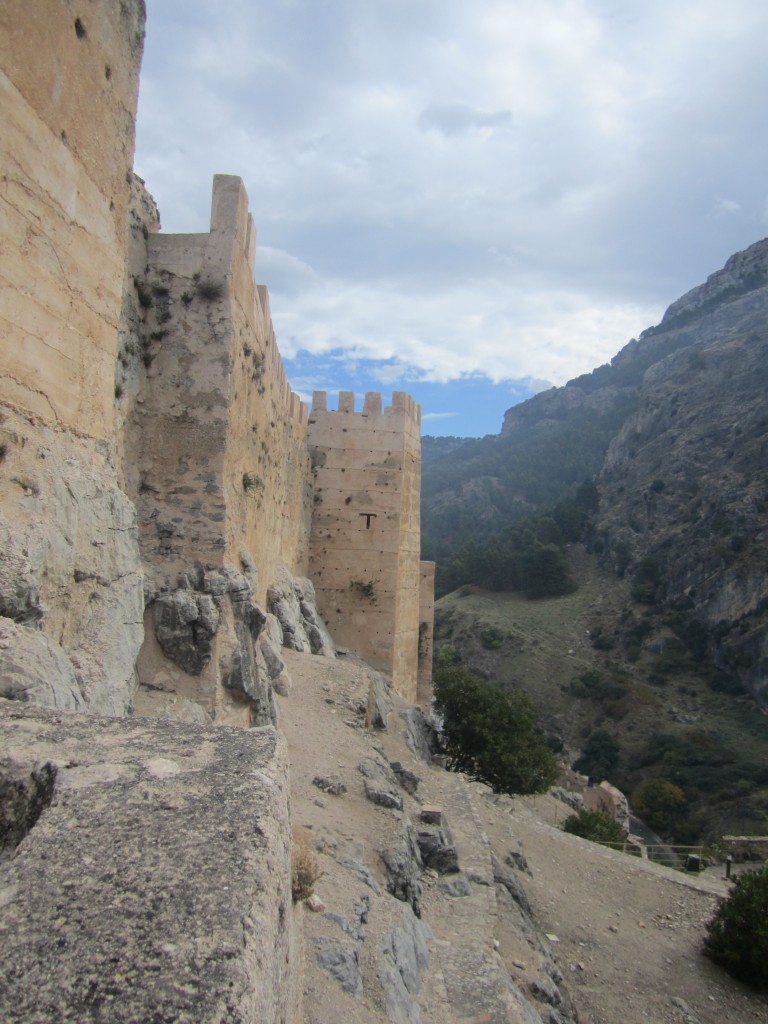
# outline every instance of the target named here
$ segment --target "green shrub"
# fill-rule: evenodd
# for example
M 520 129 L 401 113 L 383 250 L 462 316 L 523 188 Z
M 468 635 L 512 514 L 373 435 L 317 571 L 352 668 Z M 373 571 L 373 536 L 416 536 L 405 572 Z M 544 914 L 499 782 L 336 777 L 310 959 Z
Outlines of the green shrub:
M 684 817 L 687 809 L 688 803 L 685 793 L 679 786 L 664 778 L 650 778 L 642 782 L 635 791 L 632 797 L 632 807 L 638 816 L 653 829 L 663 834 L 667 834 L 674 830 L 680 818 Z
M 735 977 L 758 989 L 768 990 L 768 866 L 764 866 L 761 870 L 742 874 L 737 878 L 729 895 L 720 905 L 708 925 L 702 952 Z
M 605 730 L 597 730 L 589 736 L 581 756 L 573 765 L 575 770 L 601 781 L 608 778 L 619 761 L 619 746 L 616 740 Z
M 458 668 L 442 668 L 434 676 L 436 709 L 443 722 L 442 739 L 450 770 L 461 771 L 501 792 L 526 794 L 544 792 L 558 779 L 559 771 L 558 764 L 538 724 L 538 716 L 532 701 L 525 694 L 505 692 Z
M 626 839 L 626 832 L 618 822 L 605 813 L 580 809 L 578 812 L 568 817 L 562 826 L 563 831 L 576 835 L 594 842 L 615 843 L 623 843 Z
M 247 492 L 251 490 L 258 490 L 262 489 L 264 485 L 262 479 L 257 474 L 247 471 L 243 473 L 242 480 L 242 486 L 244 491 Z
M 498 628 L 491 626 L 484 629 L 480 632 L 480 641 L 483 647 L 488 650 L 495 650 L 501 647 L 505 638 L 505 634 Z

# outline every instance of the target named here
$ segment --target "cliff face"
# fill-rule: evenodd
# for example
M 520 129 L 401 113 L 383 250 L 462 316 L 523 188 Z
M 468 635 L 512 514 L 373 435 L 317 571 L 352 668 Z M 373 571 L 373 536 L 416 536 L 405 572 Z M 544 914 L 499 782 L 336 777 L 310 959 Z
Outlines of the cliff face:
M 763 570 L 763 551 L 768 528 L 768 425 L 764 399 L 768 373 L 768 239 L 730 258 L 724 268 L 670 306 L 661 323 L 630 342 L 607 365 L 507 411 L 501 436 L 466 443 L 444 460 L 425 465 L 423 517 L 428 554 L 447 557 L 463 533 L 479 539 L 522 516 L 548 510 L 587 476 L 597 480 L 600 512 L 588 542 L 614 570 L 632 579 L 644 599 L 675 615 L 676 626 L 690 638 L 697 658 L 737 680 L 763 704 L 768 703 L 768 591 Z
M 768 240 L 730 259 L 723 270 L 673 305 L 649 340 L 669 352 L 645 370 L 638 392 L 638 408 L 611 442 L 598 482 L 601 500 L 597 531 L 615 565 L 624 562 L 630 574 L 643 562 L 643 572 L 656 580 L 653 599 L 674 608 L 706 628 L 710 655 L 721 669 L 734 673 L 763 704 L 768 700 L 766 610 L 768 593 L 762 564 L 768 519 L 768 420 L 765 413 L 765 392 L 768 381 Z

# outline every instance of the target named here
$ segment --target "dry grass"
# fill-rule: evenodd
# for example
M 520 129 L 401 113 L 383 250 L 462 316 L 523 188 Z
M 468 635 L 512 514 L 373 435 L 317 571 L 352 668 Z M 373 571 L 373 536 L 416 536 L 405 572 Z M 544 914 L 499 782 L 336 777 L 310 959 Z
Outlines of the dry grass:
M 291 858 L 291 877 L 293 902 L 299 902 L 305 900 L 313 894 L 315 884 L 323 873 L 319 867 L 316 855 L 309 838 L 305 831 L 294 828 Z

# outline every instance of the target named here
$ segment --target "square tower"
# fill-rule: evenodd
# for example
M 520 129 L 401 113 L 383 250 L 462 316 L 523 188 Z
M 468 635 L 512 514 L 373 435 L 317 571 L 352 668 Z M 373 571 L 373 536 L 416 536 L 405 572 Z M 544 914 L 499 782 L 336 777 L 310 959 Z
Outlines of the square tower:
M 407 393 L 393 392 L 391 407 L 382 408 L 381 394 L 367 393 L 362 413 L 355 413 L 353 392 L 340 392 L 337 412 L 327 410 L 326 392 L 315 392 L 306 435 L 313 471 L 313 511 L 308 572 L 316 588 L 319 608 L 336 642 L 345 646 L 391 677 L 396 690 L 409 701 L 416 702 L 419 661 L 420 593 L 420 407 Z

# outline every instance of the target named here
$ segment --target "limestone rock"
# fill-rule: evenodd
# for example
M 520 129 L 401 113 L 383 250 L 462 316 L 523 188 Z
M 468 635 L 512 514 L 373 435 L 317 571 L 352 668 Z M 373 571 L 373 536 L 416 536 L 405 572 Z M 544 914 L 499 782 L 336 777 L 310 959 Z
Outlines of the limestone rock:
M 376 758 L 371 757 L 363 760 L 359 767 L 360 772 L 364 777 L 364 787 L 367 799 L 380 806 L 399 810 L 403 810 L 403 797 L 397 793 L 397 781 L 393 771 L 387 763 Z
M 433 754 L 437 751 L 437 744 L 435 731 L 418 707 L 412 707 L 400 713 L 406 727 L 406 741 L 409 747 L 416 756 L 427 763 L 431 763 Z
M 159 595 L 153 604 L 155 634 L 164 653 L 183 669 L 191 674 L 199 674 L 211 658 L 212 639 L 218 628 L 220 615 L 211 597 L 204 594 L 196 594 L 186 589 L 179 589 L 169 594 Z
M 421 917 L 421 905 L 422 887 L 420 879 L 424 867 L 419 850 L 414 837 L 412 828 L 409 823 L 403 822 L 397 843 L 393 846 L 382 850 L 380 855 L 389 875 L 388 891 L 398 899 L 409 904 L 417 917 Z
M 280 625 L 283 634 L 282 645 L 300 652 L 309 652 L 326 657 L 335 657 L 333 643 L 317 611 L 314 588 L 309 580 L 301 578 L 293 578 L 287 570 L 283 568 L 268 589 L 268 599 L 269 611 L 274 614 Z
M 444 817 L 442 826 L 421 826 L 415 836 L 424 865 L 435 870 L 440 874 L 451 874 L 459 871 L 459 863 L 457 851 L 454 845 Z
M 351 938 L 337 938 L 315 937 L 313 940 L 316 958 L 319 964 L 333 975 L 341 985 L 344 990 L 357 998 L 361 998 L 363 994 L 363 983 L 359 965 L 360 940 Z
M 512 869 L 507 865 L 502 863 L 496 856 L 492 854 L 492 861 L 494 882 L 503 886 L 525 915 L 530 916 L 532 912 L 525 890 Z
M 415 796 L 420 780 L 416 774 L 405 768 L 399 761 L 390 762 L 390 768 L 393 774 L 402 788 L 412 796 Z
M 292 680 L 283 660 L 279 654 L 279 647 L 274 644 L 272 640 L 264 630 L 259 637 L 258 643 L 270 683 L 275 692 L 282 696 L 288 696 L 291 690 Z M 274 620 L 274 616 L 267 617 Z
M 0 618 L 0 697 L 65 710 L 76 711 L 85 709 L 85 701 L 77 681 L 74 668 L 61 647 L 51 641 L 40 631 L 30 627 L 19 625 L 6 618 Z
M 14 849 L 35 825 L 44 809 L 52 802 L 57 769 L 53 762 L 34 763 L 28 760 L 5 757 L 0 760 L 0 851 Z
M 430 961 L 428 943 L 432 933 L 427 925 L 417 919 L 409 907 L 403 907 L 402 926 L 394 929 L 386 938 L 382 948 L 383 954 L 379 969 L 379 976 L 384 992 L 385 1002 L 390 1019 L 397 1024 L 419 1024 L 420 1016 L 415 1000 L 421 988 L 423 974 L 428 970 Z
M 159 1020 L 219 1024 L 229 1021 L 272 1021 L 297 1019 L 286 980 L 296 968 L 293 957 L 287 769 L 284 742 L 272 727 L 248 730 L 105 718 L 28 708 L 0 700 L 0 747 L 29 772 L 44 764 L 57 765 L 52 799 L 21 843 L 18 854 L 3 865 L 4 899 L 0 908 L 4 982 L 0 988 L 0 1019 L 9 1024 L 39 1024 L 56 1019 L 85 1022 L 107 1019 L 114 1024 Z
M 24 624 L 38 623 L 48 639 L 61 647 L 72 666 L 85 709 L 118 716 L 127 713 L 136 684 L 135 663 L 143 634 L 143 601 L 136 510 L 119 488 L 109 449 L 103 442 L 63 434 L 5 411 L 2 430 L 6 451 L 3 468 L 9 486 L 0 508 L 0 614 Z
M 374 672 L 370 677 L 366 718 L 366 728 L 386 729 L 388 717 L 393 709 L 392 687 L 390 681 L 382 673 Z

